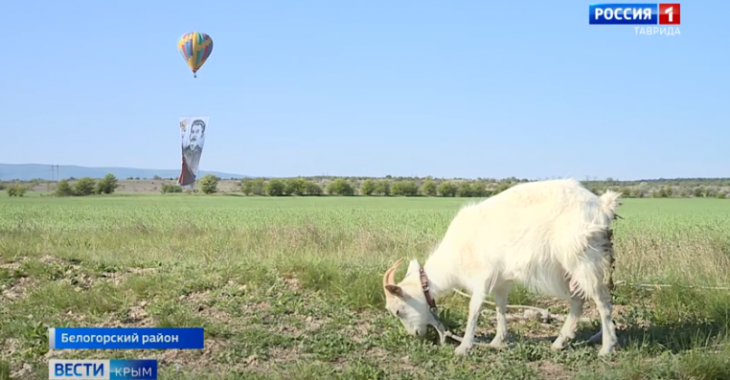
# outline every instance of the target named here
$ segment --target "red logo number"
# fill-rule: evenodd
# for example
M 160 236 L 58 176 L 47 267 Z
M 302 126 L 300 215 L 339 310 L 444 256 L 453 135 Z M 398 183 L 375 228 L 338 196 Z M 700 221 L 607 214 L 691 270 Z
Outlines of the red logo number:
M 659 14 L 659 24 L 680 25 L 680 3 L 660 3 L 658 8 Z

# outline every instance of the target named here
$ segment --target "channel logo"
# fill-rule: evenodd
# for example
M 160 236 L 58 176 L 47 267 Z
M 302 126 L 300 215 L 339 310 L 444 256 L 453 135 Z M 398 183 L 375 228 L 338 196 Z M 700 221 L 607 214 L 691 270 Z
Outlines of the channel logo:
M 589 4 L 589 24 L 595 25 L 680 25 L 680 3 L 636 4 L 627 3 L 629 4 Z
M 119 360 L 115 359 L 107 360 L 67 360 L 55 359 L 49 361 L 49 380 L 54 379 L 95 379 L 118 380 L 153 380 L 157 379 L 157 360 Z

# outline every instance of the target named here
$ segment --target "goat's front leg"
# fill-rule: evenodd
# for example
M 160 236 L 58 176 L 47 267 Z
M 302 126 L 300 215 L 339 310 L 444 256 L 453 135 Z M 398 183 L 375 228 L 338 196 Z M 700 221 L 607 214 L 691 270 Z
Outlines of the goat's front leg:
M 469 311 L 467 323 L 464 335 L 461 343 L 455 350 L 455 355 L 466 355 L 473 346 L 474 335 L 481 307 L 486 295 L 483 289 L 479 289 L 473 293 L 469 305 Z
M 509 288 L 496 288 L 493 292 L 496 308 L 497 315 L 496 316 L 497 323 L 495 336 L 489 345 L 494 348 L 500 348 L 504 346 L 504 340 L 508 337 L 506 312 L 508 299 Z
M 563 349 L 567 341 L 574 339 L 579 319 L 582 313 L 584 304 L 584 299 L 574 295 L 571 297 L 570 304 L 570 311 L 560 332 L 559 335 L 553 343 L 551 347 L 552 351 L 557 351 Z

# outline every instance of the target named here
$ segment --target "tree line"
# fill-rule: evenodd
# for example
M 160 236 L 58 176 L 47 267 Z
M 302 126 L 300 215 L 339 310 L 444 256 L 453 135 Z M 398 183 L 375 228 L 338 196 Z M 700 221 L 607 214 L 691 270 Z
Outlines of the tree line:
M 383 178 L 361 177 L 339 177 L 318 176 L 314 177 L 279 178 L 246 178 L 237 182 L 237 190 L 247 196 L 381 196 L 476 197 L 488 197 L 497 194 L 518 183 L 530 181 L 513 177 L 502 179 L 479 178 L 475 179 L 454 178 L 450 179 L 387 176 Z M 661 179 L 638 181 L 620 181 L 609 178 L 604 180 L 590 179 L 581 182 L 597 195 L 609 190 L 621 192 L 623 198 L 675 198 L 679 197 L 726 198 L 730 193 L 730 178 L 718 178 L 714 179 L 698 178 Z M 57 182 L 53 196 L 85 196 L 95 194 L 112 194 L 119 186 L 117 178 L 111 173 L 99 180 L 89 177 L 64 179 Z M 207 174 L 196 181 L 194 188 L 185 190 L 176 184 L 162 183 L 159 192 L 166 193 L 199 192 L 206 194 L 213 194 L 219 192 L 218 186 L 222 179 L 211 174 Z M 26 191 L 43 182 L 37 180 L 28 182 L 0 183 L 0 190 L 6 190 L 9 197 L 22 197 Z M 154 180 L 166 181 L 165 179 L 155 176 Z
M 431 178 L 427 178 L 421 181 L 409 180 L 367 179 L 359 182 L 349 181 L 344 178 L 336 178 L 321 184 L 301 177 L 299 178 L 271 179 L 255 178 L 242 180 L 240 185 L 241 191 L 244 195 L 273 196 L 317 196 L 324 195 L 353 196 L 357 195 L 368 196 L 431 196 L 454 197 L 487 197 L 498 193 L 510 187 L 511 183 L 504 182 L 491 187 L 482 182 L 474 181 L 465 181 L 455 182 L 448 180 L 437 182 Z
M 94 194 L 112 194 L 119 186 L 117 178 L 111 173 L 98 180 L 91 177 L 85 177 L 74 180 L 73 186 L 68 179 L 61 179 L 56 185 L 53 195 L 61 197 L 72 196 L 86 196 Z M 38 181 L 30 181 L 29 185 L 18 182 L 13 183 L 9 185 L 0 184 L 0 190 L 5 189 L 9 197 L 23 197 L 26 191 L 38 185 Z
M 332 177 L 316 181 L 311 178 L 299 177 L 295 178 L 249 178 L 241 180 L 239 184 L 240 190 L 245 196 L 321 196 L 325 195 L 344 196 L 385 196 L 472 197 L 487 197 L 495 195 L 518 183 L 530 181 L 511 178 L 500 180 L 479 179 L 475 180 L 457 180 L 445 179 L 439 180 L 429 177 L 418 179 L 366 178 L 362 180 Z M 709 184 L 694 180 L 677 180 L 661 182 L 624 182 L 608 179 L 600 181 L 581 181 L 587 188 L 596 194 L 601 194 L 607 190 L 619 191 L 624 198 L 674 198 L 679 197 L 726 198 L 730 191 L 730 180 L 721 179 Z M 209 174 L 198 180 L 201 192 L 208 194 L 216 193 L 219 178 Z

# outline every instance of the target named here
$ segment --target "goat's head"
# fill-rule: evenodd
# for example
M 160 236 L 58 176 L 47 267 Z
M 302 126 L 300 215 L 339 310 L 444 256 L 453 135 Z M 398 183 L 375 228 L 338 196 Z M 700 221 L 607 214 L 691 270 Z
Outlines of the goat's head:
M 386 298 L 386 308 L 389 312 L 397 317 L 410 335 L 423 337 L 426 333 L 429 324 L 436 328 L 443 341 L 443 334 L 445 330 L 443 326 L 434 315 L 431 311 L 428 304 L 421 285 L 419 272 L 420 266 L 416 259 L 412 260 L 408 268 L 406 275 L 400 283 L 396 284 L 395 279 L 395 272 L 404 259 L 400 259 L 390 268 L 385 273 L 383 277 L 383 285 Z

